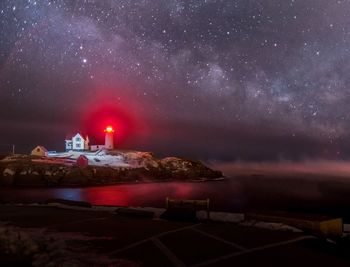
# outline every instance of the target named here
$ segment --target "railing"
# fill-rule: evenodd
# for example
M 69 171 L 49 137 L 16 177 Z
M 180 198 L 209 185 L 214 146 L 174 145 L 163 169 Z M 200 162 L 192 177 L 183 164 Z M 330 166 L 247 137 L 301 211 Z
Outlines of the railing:
M 10 153 L 15 154 L 15 145 L 13 144 L 0 144 L 0 148 L 4 147 L 6 147 L 9 149 L 7 150 L 6 148 L 6 152 L 4 149 L 4 151 L 1 149 L 0 149 L 0 153 L 4 153 L 7 152 L 5 153 Z
M 210 199 L 202 200 L 174 199 L 167 197 L 166 200 L 166 209 L 169 210 L 179 208 L 193 210 L 195 211 L 204 210 L 207 212 L 207 219 L 210 219 L 210 211 L 209 207 Z

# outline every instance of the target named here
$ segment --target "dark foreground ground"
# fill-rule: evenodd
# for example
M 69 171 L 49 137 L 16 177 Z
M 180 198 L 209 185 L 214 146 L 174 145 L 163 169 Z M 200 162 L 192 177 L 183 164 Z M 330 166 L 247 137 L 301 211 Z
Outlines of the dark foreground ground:
M 68 254 L 72 259 L 69 266 L 350 266 L 350 249 L 341 242 L 337 244 L 305 234 L 286 231 L 275 231 L 230 223 L 201 222 L 197 223 L 173 222 L 143 218 L 132 218 L 118 215 L 109 211 L 92 211 L 72 210 L 53 207 L 13 206 L 0 205 L 0 248 L 4 249 L 8 244 L 4 244 L 4 236 L 12 234 L 14 236 L 12 242 L 18 242 L 18 239 L 26 239 L 18 233 L 23 232 L 29 233 L 36 239 L 41 238 L 41 245 L 32 247 L 41 253 L 41 256 L 25 256 L 7 255 L 0 253 L 1 266 L 48 266 L 50 261 L 55 266 L 68 266 Z

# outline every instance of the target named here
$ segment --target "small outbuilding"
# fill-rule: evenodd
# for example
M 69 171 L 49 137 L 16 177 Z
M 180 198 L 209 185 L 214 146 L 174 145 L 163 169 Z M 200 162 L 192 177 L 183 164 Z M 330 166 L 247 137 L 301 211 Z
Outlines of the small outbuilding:
M 80 155 L 77 159 L 76 161 L 76 165 L 80 167 L 85 167 L 89 165 L 89 162 L 88 158 L 84 155 Z
M 46 157 L 48 156 L 48 151 L 45 147 L 41 146 L 39 146 L 35 147 L 31 152 L 32 157 L 33 156 L 37 156 Z

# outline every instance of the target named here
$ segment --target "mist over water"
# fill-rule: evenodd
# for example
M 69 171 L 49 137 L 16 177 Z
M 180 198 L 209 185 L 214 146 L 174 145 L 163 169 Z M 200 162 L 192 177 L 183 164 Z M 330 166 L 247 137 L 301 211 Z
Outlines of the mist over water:
M 268 162 L 262 162 L 258 163 L 254 162 L 243 162 L 239 161 L 235 162 L 227 162 L 210 164 L 212 168 L 218 169 L 224 172 L 225 176 L 234 176 L 240 174 L 254 174 L 255 171 L 256 174 L 269 175 L 283 175 L 287 178 L 288 177 L 294 177 L 294 175 L 305 175 L 310 174 L 314 179 L 316 175 L 321 179 L 325 176 L 333 176 L 339 179 L 348 177 L 350 182 L 350 161 L 338 161 L 316 160 L 305 160 L 307 161 L 294 162 L 290 161 Z
M 247 209 L 273 209 L 302 212 L 324 213 L 332 215 L 344 215 L 350 208 L 350 162 L 344 161 L 309 160 L 301 162 L 289 162 L 285 161 L 277 162 L 253 163 L 246 162 L 224 163 L 216 163 L 210 167 L 222 170 L 224 175 L 235 181 L 236 186 L 240 188 L 242 201 Z

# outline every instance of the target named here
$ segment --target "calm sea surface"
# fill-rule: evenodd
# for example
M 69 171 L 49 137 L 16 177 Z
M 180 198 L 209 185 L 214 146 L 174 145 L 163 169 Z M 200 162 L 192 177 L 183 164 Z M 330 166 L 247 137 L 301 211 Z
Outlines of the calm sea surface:
M 81 188 L 0 188 L 0 201 L 11 202 L 42 202 L 48 199 L 59 198 L 72 200 L 87 201 L 97 205 L 136 206 L 142 206 L 165 207 L 165 197 L 188 199 L 210 199 L 211 209 L 219 211 L 229 211 L 236 212 L 250 210 L 278 210 L 312 212 L 347 217 L 350 212 L 350 179 L 342 179 L 338 180 L 333 177 L 326 177 L 320 178 L 315 176 L 283 177 L 269 177 L 262 175 L 251 175 L 233 178 L 228 178 L 222 181 L 200 182 L 193 183 L 184 182 L 145 183 Z

